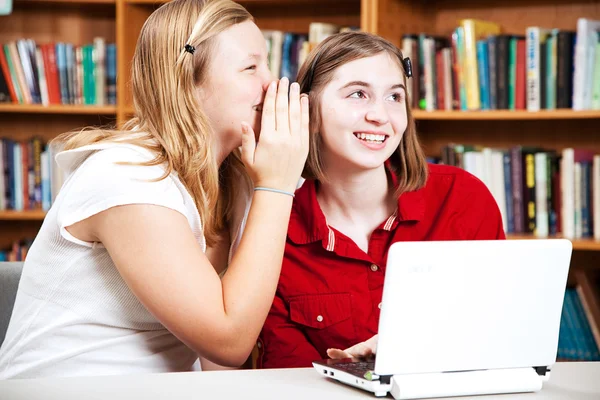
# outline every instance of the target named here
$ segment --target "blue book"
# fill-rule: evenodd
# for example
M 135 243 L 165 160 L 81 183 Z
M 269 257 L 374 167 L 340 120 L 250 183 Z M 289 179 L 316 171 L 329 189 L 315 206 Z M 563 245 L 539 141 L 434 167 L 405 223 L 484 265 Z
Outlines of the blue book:
M 51 165 L 51 159 L 49 149 L 42 152 L 40 159 L 41 159 L 42 181 L 41 179 L 42 201 L 42 209 L 45 211 L 49 211 L 51 204 L 51 187 L 50 183 Z
M 281 73 L 281 77 L 287 77 L 290 81 L 294 81 L 295 77 L 293 74 L 293 70 L 291 58 L 292 48 L 294 41 L 294 34 L 289 32 L 285 32 L 282 47 Z
M 23 201 L 23 173 L 22 160 L 21 147 L 19 143 L 13 143 L 13 163 L 14 175 L 13 198 L 13 202 L 14 210 L 22 211 L 24 206 Z
M 457 43 L 457 56 L 459 64 L 461 67 L 465 65 L 465 48 L 464 50 L 465 42 L 465 37 L 464 30 L 461 26 L 456 29 Z M 460 108 L 463 112 L 467 110 L 467 99 L 465 83 L 464 70 L 461 70 L 459 76 L 459 86 Z M 462 79 L 460 76 L 462 74 Z
M 578 360 L 579 358 L 578 351 L 582 347 L 577 336 L 578 330 L 575 324 L 575 309 L 573 305 L 572 294 L 575 290 L 569 287 L 566 291 L 565 296 L 563 312 L 565 317 L 565 322 L 567 326 L 567 334 L 565 338 L 566 342 L 566 352 L 568 360 Z
M 117 93 L 116 86 L 117 75 L 116 58 L 116 45 L 113 43 L 106 45 L 106 58 L 105 62 L 106 80 L 106 96 L 107 104 L 115 105 L 117 103 L 116 94 Z
M 580 328 L 579 336 L 581 337 L 583 344 L 583 361 L 600 361 L 600 354 L 591 329 L 589 321 L 584 309 L 579 295 L 576 290 L 572 290 L 573 299 L 573 303 L 575 310 L 576 318 L 578 319 Z
M 488 44 L 488 56 L 489 78 L 489 91 L 490 109 L 494 110 L 497 109 L 497 37 L 494 35 L 490 35 L 487 40 Z
M 75 104 L 75 86 L 74 84 L 76 76 L 75 69 L 75 62 L 74 49 L 72 44 L 66 42 L 65 47 L 65 52 L 66 74 L 66 85 L 68 97 L 69 104 Z
M 513 207 L 514 203 L 512 196 L 512 186 L 511 163 L 511 156 L 510 152 L 505 151 L 503 154 L 504 183 L 505 195 L 506 202 L 507 224 L 507 233 L 515 233 L 514 211 Z
M 478 40 L 476 43 L 476 51 L 478 75 L 480 95 L 481 110 L 490 110 L 490 91 L 489 68 L 488 44 L 486 40 Z
M 569 348 L 570 344 L 569 341 L 569 337 L 571 333 L 568 326 L 566 313 L 567 313 L 566 301 L 566 297 L 568 292 L 566 290 L 565 295 L 565 300 L 564 298 L 560 323 L 559 338 L 558 345 L 557 358 L 562 359 L 570 359 Z
M 590 162 L 586 161 L 581 161 L 581 213 L 582 237 L 592 237 L 592 230 L 593 222 L 590 210 L 592 200 L 591 197 L 590 179 L 592 166 Z
M 66 50 L 64 43 L 56 43 L 56 60 L 59 78 L 59 82 L 61 98 L 61 104 L 69 104 L 69 95 L 67 83 L 68 81 L 67 69 Z

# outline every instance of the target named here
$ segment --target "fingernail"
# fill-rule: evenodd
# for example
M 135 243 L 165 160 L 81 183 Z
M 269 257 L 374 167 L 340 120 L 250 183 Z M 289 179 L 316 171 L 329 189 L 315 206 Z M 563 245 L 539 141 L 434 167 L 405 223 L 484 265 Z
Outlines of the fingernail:
M 284 83 L 288 83 L 288 78 L 286 77 L 282 77 L 284 78 L 281 78 L 280 82 Z
M 299 90 L 299 84 L 297 82 L 293 82 L 291 85 L 291 90 L 295 91 L 293 92 L 298 92 Z
M 245 134 L 249 133 L 248 132 L 248 128 L 246 124 L 244 123 L 242 123 L 242 132 Z
M 269 87 L 270 92 L 271 91 L 275 90 L 277 86 L 277 82 L 275 81 L 271 82 L 271 83 Z

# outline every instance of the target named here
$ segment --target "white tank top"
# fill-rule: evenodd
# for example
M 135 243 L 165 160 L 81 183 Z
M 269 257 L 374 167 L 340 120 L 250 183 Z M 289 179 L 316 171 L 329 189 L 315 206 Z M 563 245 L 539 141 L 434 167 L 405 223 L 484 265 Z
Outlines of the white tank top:
M 56 161 L 66 174 L 66 179 L 27 256 L 7 334 L 0 351 L 0 379 L 63 376 L 83 376 L 199 370 L 198 356 L 165 328 L 136 298 L 121 277 L 108 253 L 102 245 L 81 241 L 69 234 L 65 228 L 111 207 L 128 204 L 153 204 L 170 208 L 184 214 L 201 250 L 206 249 L 200 217 L 193 200 L 174 172 L 161 181 L 151 181 L 164 173 L 163 166 L 142 166 L 120 165 L 116 162 L 144 162 L 155 158 L 151 152 L 138 146 L 114 143 L 87 146 L 57 154 Z M 248 196 L 239 196 L 237 219 L 233 225 L 231 254 L 238 245 L 249 207 Z

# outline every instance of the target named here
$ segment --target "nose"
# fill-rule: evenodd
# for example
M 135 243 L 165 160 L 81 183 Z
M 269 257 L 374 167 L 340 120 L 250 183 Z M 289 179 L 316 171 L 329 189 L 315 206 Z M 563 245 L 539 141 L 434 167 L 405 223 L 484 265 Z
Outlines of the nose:
M 269 68 L 265 66 L 264 68 L 261 68 L 261 76 L 260 74 L 261 84 L 264 92 L 265 91 L 266 92 L 270 83 L 274 80 L 274 78 Z
M 365 117 L 368 122 L 374 123 L 378 125 L 385 125 L 388 121 L 388 116 L 384 106 L 383 101 L 373 101 L 370 106 L 366 113 Z

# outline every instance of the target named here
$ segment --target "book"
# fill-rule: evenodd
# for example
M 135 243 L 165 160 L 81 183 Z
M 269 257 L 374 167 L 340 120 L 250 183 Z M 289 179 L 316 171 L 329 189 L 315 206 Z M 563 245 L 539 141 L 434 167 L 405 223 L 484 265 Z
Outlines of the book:
M 460 24 L 464 31 L 464 48 L 465 57 L 464 61 L 467 104 L 467 109 L 472 110 L 479 110 L 481 106 L 479 87 L 479 78 L 477 64 L 477 55 L 476 44 L 477 40 L 484 39 L 489 35 L 500 34 L 500 26 L 496 23 L 473 19 L 462 19 Z

